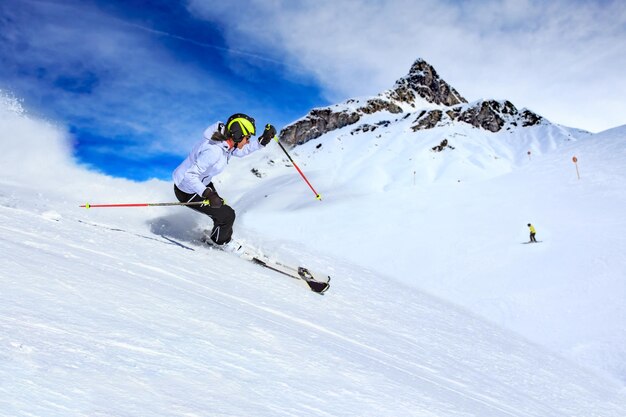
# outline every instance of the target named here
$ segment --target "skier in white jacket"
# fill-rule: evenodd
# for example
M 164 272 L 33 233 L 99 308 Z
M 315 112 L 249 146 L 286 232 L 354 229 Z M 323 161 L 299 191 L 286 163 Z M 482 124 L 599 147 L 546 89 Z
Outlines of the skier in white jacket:
M 267 124 L 261 136 L 256 140 L 250 140 L 256 133 L 255 120 L 249 116 L 240 113 L 230 116 L 225 124 L 221 122 L 214 123 L 205 130 L 203 139 L 196 144 L 188 156 L 173 172 L 174 187 L 175 195 L 180 202 L 200 202 L 204 201 L 208 204 L 187 206 L 213 218 L 213 227 L 210 238 L 215 244 L 222 245 L 227 243 L 231 240 L 235 218 L 235 212 L 230 206 L 226 205 L 217 192 L 212 182 L 213 178 L 224 170 L 231 156 L 242 157 L 260 149 L 268 144 L 276 136 L 276 129 L 271 124 Z

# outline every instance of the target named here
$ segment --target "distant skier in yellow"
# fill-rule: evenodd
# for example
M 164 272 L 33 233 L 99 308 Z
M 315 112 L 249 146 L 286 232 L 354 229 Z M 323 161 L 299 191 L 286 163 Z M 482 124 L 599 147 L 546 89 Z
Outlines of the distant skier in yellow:
M 528 226 L 530 230 L 530 242 L 534 242 L 536 243 L 537 241 L 535 237 L 536 233 L 536 231 L 534 227 L 531 223 L 528 223 L 527 227 Z

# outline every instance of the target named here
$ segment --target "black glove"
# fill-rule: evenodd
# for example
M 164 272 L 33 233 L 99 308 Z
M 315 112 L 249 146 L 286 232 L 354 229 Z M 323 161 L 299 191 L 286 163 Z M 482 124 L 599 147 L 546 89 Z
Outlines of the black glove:
M 266 146 L 276 135 L 276 129 L 273 125 L 269 124 L 268 123 L 265 127 L 263 134 L 259 137 L 259 141 L 261 145 Z
M 223 200 L 217 193 L 214 189 L 209 186 L 205 190 L 202 194 L 202 197 L 209 201 L 209 206 L 212 208 L 219 208 L 223 205 L 224 201 Z

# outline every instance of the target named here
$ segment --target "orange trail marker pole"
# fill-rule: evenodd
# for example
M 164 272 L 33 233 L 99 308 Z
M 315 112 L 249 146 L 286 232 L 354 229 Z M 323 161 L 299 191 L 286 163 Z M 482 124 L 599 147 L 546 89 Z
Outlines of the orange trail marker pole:
M 575 155 L 572 159 L 572 160 L 576 167 L 577 176 L 578 180 L 580 180 L 580 176 L 578 167 L 577 162 L 578 160 L 576 156 Z

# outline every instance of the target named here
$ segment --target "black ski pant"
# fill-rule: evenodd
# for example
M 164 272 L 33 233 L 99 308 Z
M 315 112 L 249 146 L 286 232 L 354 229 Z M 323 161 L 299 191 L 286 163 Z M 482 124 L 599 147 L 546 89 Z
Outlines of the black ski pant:
M 530 241 L 533 242 L 537 242 L 536 238 L 535 237 L 535 233 L 530 233 Z
M 234 209 L 225 204 L 218 208 L 213 208 L 209 206 L 196 205 L 186 206 L 209 216 L 213 221 L 213 228 L 210 237 L 212 241 L 220 245 L 230 242 L 233 232 L 233 225 L 236 217 Z M 197 194 L 189 194 L 182 191 L 174 184 L 174 191 L 177 198 L 180 202 L 201 202 L 205 200 Z M 215 189 L 211 182 L 208 186 Z

